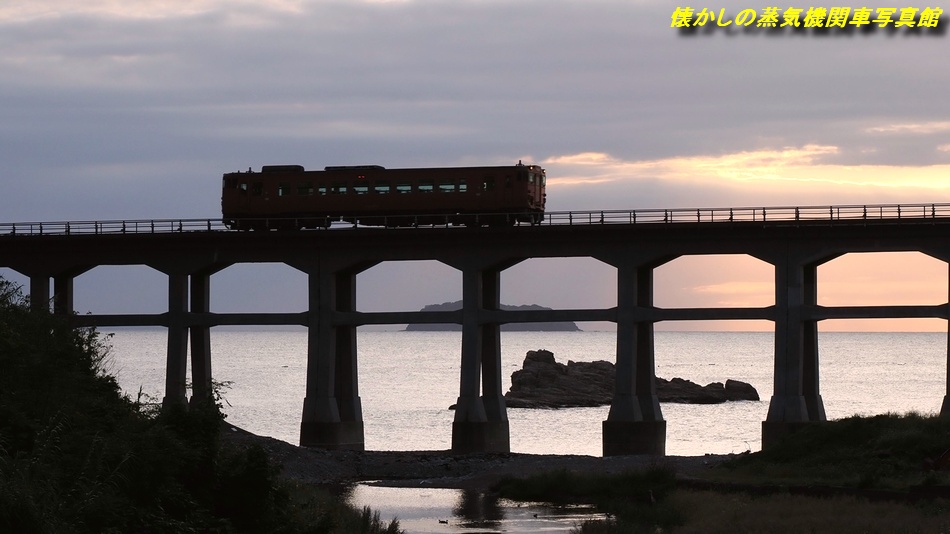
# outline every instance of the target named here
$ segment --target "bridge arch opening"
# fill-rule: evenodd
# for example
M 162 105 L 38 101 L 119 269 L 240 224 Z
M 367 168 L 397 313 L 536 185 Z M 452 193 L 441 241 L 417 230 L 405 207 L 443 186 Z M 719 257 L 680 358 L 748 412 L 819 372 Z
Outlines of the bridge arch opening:
M 425 306 L 462 301 L 462 279 L 461 272 L 441 262 L 434 260 L 406 260 L 382 262 L 358 274 L 356 285 L 356 309 L 361 312 L 421 311 Z
M 449 408 L 459 398 L 459 383 L 461 332 L 451 331 L 386 331 L 358 328 L 358 343 L 359 387 L 363 413 L 365 450 L 446 450 L 452 448 L 452 426 L 455 412 Z
M 948 301 L 948 263 L 919 252 L 880 252 L 876 253 L 849 253 L 818 266 L 817 273 L 818 304 L 824 306 L 903 306 L 944 304 Z M 823 322 L 821 330 L 826 331 L 946 331 L 947 325 L 945 320 L 927 318 L 915 319 L 884 319 L 878 320 L 856 319 L 841 319 Z
M 359 388 L 364 426 L 365 449 L 370 450 L 443 450 L 451 448 L 453 411 L 448 409 L 459 397 L 461 338 L 460 326 L 456 324 L 413 324 L 364 325 L 357 329 Z M 361 312 L 415 312 L 434 305 L 437 310 L 455 308 L 462 297 L 462 272 L 441 262 L 433 260 L 383 261 L 356 276 L 356 309 Z
M 80 314 L 90 313 L 99 314 L 153 314 L 168 311 L 168 276 L 150 267 L 142 265 L 101 265 L 81 274 L 74 279 L 74 311 Z
M 617 268 L 591 257 L 555 257 L 551 258 L 532 258 L 524 260 L 501 272 L 501 304 L 513 306 L 537 305 L 557 310 L 608 309 L 617 305 Z M 588 328 L 599 330 L 614 330 L 613 322 L 586 322 Z
M 597 456 L 602 455 L 602 423 L 607 417 L 610 404 L 588 407 L 575 407 L 555 410 L 549 409 L 521 407 L 511 401 L 506 401 L 510 430 L 510 446 L 512 452 L 534 454 L 573 454 Z M 616 333 L 602 329 L 599 322 L 575 322 L 581 331 L 567 332 L 523 331 L 519 332 L 501 332 L 502 378 L 502 392 L 508 392 L 512 387 L 512 374 L 523 370 L 527 352 L 541 349 L 551 352 L 557 364 L 565 366 L 572 362 L 591 362 L 602 360 L 615 364 L 616 342 Z
M 654 305 L 660 308 L 757 308 L 772 306 L 775 302 L 775 269 L 772 265 L 745 254 L 728 255 L 699 255 L 681 256 L 654 269 Z M 771 331 L 775 329 L 771 322 L 759 320 L 694 320 L 690 321 L 664 321 L 656 324 L 656 330 L 694 330 Z
M 213 274 L 210 279 L 210 308 L 212 312 L 245 312 L 249 313 L 290 312 L 299 312 L 308 310 L 308 275 L 286 264 L 274 262 L 272 263 L 244 263 L 231 265 Z
M 227 385 L 221 393 L 226 401 L 224 408 L 229 422 L 249 431 L 295 443 L 299 442 L 301 404 L 306 394 L 308 336 L 306 327 L 295 325 L 223 325 L 210 328 L 212 379 Z M 234 264 L 212 274 L 209 281 L 210 311 L 217 313 L 296 313 L 308 310 L 308 275 L 281 262 Z
M 668 455 L 698 455 L 708 453 L 739 453 L 749 450 L 755 451 L 761 448 L 761 422 L 766 418 L 773 389 L 775 340 L 773 323 L 769 321 L 722 321 L 718 331 L 695 330 L 695 321 L 670 321 L 663 323 L 668 329 L 654 332 L 656 376 L 667 381 L 679 378 L 704 386 L 714 383 L 725 384 L 727 380 L 739 381 L 751 385 L 758 394 L 759 400 L 728 401 L 714 404 L 698 404 L 660 401 L 663 416 L 667 423 L 667 439 L 666 450 Z
M 73 280 L 73 309 L 78 314 L 159 314 L 168 310 L 168 276 L 150 267 L 142 265 L 101 265 L 81 274 Z M 97 328 L 110 348 L 106 371 L 114 375 L 123 391 L 133 399 L 139 398 L 142 402 L 162 402 L 166 373 L 167 337 L 166 328 L 157 326 L 137 327 L 106 326 Z
M 920 319 L 853 319 L 849 320 L 828 320 L 819 322 L 819 362 L 821 391 L 827 419 L 837 419 L 855 415 L 877 415 L 891 412 L 901 414 L 914 411 L 924 414 L 939 414 L 947 388 L 947 344 L 946 321 L 941 319 L 928 320 L 943 324 L 944 332 L 917 330 Z

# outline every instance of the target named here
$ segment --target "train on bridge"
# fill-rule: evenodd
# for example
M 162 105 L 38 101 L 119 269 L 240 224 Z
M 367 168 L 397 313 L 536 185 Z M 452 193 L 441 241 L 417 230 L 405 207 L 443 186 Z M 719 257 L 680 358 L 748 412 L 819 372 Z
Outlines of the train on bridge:
M 229 229 L 250 230 L 292 229 L 327 227 L 336 220 L 354 224 L 392 227 L 443 224 L 474 226 L 511 225 L 519 222 L 539 224 L 544 216 L 546 174 L 539 165 L 526 165 L 519 161 L 517 165 L 503 166 L 387 169 L 378 165 L 332 166 L 320 171 L 308 171 L 299 165 L 275 165 L 262 167 L 261 171 L 234 172 L 223 174 L 222 213 L 224 223 Z

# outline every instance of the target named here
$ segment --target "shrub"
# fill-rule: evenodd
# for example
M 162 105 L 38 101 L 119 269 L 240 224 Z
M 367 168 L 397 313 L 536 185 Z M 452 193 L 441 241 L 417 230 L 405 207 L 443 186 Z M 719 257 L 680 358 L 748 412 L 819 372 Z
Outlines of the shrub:
M 294 513 L 286 492 L 278 485 L 277 470 L 262 448 L 224 449 L 219 438 L 223 419 L 218 389 L 213 401 L 189 407 L 172 405 L 160 410 L 123 395 L 115 379 L 106 373 L 109 360 L 108 346 L 94 329 L 75 329 L 57 316 L 29 310 L 27 300 L 8 282 L 0 279 L 0 532 L 36 533 L 139 532 L 162 533 L 215 532 L 351 532 L 347 522 L 336 528 L 331 515 L 307 517 Z M 397 532 L 399 523 L 390 524 L 388 531 L 371 513 L 365 532 Z M 365 513 L 349 509 L 349 517 L 362 517 Z

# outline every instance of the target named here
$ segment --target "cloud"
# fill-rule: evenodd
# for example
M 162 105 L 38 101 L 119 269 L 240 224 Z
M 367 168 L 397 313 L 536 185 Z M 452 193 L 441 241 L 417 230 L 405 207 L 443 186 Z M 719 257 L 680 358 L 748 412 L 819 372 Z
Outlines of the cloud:
M 544 163 L 565 165 L 570 168 L 593 170 L 595 175 L 609 176 L 613 179 L 621 179 L 626 176 L 633 177 L 648 175 L 666 178 L 686 178 L 705 177 L 744 180 L 779 178 L 789 170 L 802 166 L 811 166 L 820 156 L 837 153 L 839 148 L 832 146 L 807 145 L 799 148 L 791 147 L 775 150 L 747 151 L 716 156 L 688 156 L 642 161 L 624 161 L 604 153 L 586 153 L 548 158 Z M 572 178 L 565 178 L 566 183 Z
M 794 197 L 821 188 L 824 192 L 835 191 L 834 196 L 849 194 L 867 198 L 872 190 L 882 199 L 895 190 L 905 193 L 912 190 L 930 192 L 931 198 L 940 198 L 950 187 L 950 165 L 853 165 L 833 163 L 826 161 L 841 151 L 838 147 L 827 145 L 806 145 L 799 147 L 748 151 L 706 156 L 686 156 L 653 160 L 627 161 L 605 153 L 588 152 L 555 156 L 543 161 L 549 168 L 549 182 L 553 189 L 571 190 L 580 187 L 615 186 L 645 182 L 664 184 L 671 189 L 680 189 L 689 184 L 700 184 L 720 189 L 721 195 L 740 187 L 748 195 L 768 197 L 784 194 Z
M 897 123 L 871 127 L 866 130 L 870 133 L 903 134 L 926 134 L 950 132 L 950 121 L 930 121 L 932 122 L 914 123 Z
M 300 0 L 268 0 L 260 2 L 209 0 L 138 0 L 134 2 L 119 0 L 86 0 L 80 3 L 68 0 L 50 0 L 42 2 L 32 2 L 28 0 L 8 0 L 0 9 L 0 22 L 32 21 L 39 19 L 55 19 L 74 16 L 97 17 L 124 19 L 160 19 L 188 17 L 225 9 L 239 12 L 253 5 L 261 6 L 272 11 L 299 13 L 303 10 L 304 2 Z

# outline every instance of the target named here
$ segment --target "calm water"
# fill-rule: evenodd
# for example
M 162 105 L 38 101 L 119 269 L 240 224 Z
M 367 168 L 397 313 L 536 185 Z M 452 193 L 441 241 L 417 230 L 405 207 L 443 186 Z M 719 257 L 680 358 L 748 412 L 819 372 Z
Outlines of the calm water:
M 449 450 L 453 413 L 447 408 L 458 398 L 460 332 L 360 332 L 358 336 L 360 387 L 367 450 Z M 760 449 L 761 422 L 765 419 L 772 388 L 773 337 L 772 333 L 656 332 L 657 375 L 665 378 L 680 377 L 702 384 L 729 379 L 743 380 L 755 386 L 763 400 L 715 405 L 661 405 L 667 424 L 667 454 L 674 455 L 739 452 Z M 831 419 L 857 414 L 916 411 L 927 413 L 938 411 L 945 393 L 947 337 L 946 333 L 822 333 L 819 338 L 821 389 L 827 416 Z M 214 377 L 232 384 L 225 393 L 228 421 L 253 432 L 296 443 L 305 388 L 306 331 L 231 331 L 223 328 L 212 331 Z M 575 511 L 533 511 L 480 502 L 454 490 L 400 490 L 359 486 L 354 491 L 353 502 L 381 508 L 384 519 L 397 514 L 409 532 L 539 532 L 566 532 L 576 519 Z M 508 409 L 512 452 L 601 455 L 601 423 L 607 416 L 607 407 L 552 410 Z M 510 373 L 520 368 L 526 351 L 542 348 L 553 351 L 558 362 L 614 360 L 615 340 L 614 332 L 522 333 L 502 333 L 502 363 L 508 389 Z M 160 400 L 163 394 L 166 333 L 162 330 L 118 330 L 113 339 L 114 369 L 123 388 L 132 395 L 140 389 Z M 474 506 L 489 510 L 481 522 L 463 521 L 461 511 Z M 492 519 L 493 505 L 507 511 L 502 520 Z

